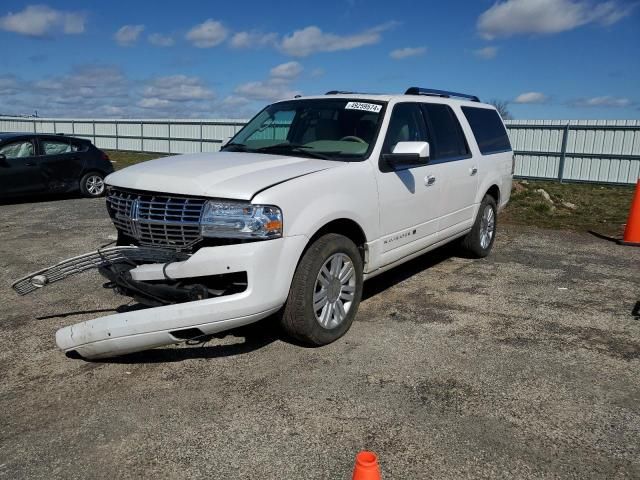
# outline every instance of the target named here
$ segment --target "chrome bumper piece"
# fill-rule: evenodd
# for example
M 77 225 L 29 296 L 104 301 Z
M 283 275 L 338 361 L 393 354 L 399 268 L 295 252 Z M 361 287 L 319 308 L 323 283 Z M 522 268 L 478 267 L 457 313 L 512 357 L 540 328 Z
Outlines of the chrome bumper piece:
M 64 279 L 71 276 L 85 271 L 119 263 L 132 263 L 136 265 L 144 263 L 166 263 L 186 260 L 190 255 L 172 250 L 152 247 L 116 246 L 102 249 L 65 260 L 53 266 L 30 274 L 18 280 L 12 284 L 12 288 L 20 295 L 26 295 L 44 286 Z

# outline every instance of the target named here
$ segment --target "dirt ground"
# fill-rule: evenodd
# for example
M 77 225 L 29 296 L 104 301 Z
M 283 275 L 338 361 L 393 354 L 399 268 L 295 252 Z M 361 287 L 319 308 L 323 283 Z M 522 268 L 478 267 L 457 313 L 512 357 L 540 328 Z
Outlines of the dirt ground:
M 60 327 L 109 313 L 125 302 L 104 288 L 96 273 L 87 273 L 22 298 L 9 289 L 12 281 L 26 273 L 105 244 L 114 233 L 101 200 L 65 199 L 0 205 L 0 379 L 0 478 L 137 478 L 350 479 L 355 454 L 363 448 L 378 452 L 384 479 L 457 478 L 640 478 L 640 317 L 631 313 L 640 298 L 640 248 L 624 247 L 585 234 L 511 226 L 501 227 L 492 256 L 480 261 L 457 257 L 451 248 L 440 249 L 371 281 L 365 287 L 365 297 L 350 333 L 334 344 L 318 349 L 301 348 L 282 339 L 269 319 L 202 346 L 170 347 L 96 363 L 66 358 L 55 346 L 54 333 Z

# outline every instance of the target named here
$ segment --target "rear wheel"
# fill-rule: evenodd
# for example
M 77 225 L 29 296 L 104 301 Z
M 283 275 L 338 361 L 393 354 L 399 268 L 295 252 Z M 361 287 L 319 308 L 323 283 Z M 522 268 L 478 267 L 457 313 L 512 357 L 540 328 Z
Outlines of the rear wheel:
M 104 175 L 98 172 L 89 172 L 82 177 L 80 181 L 80 189 L 82 194 L 86 197 L 94 198 L 102 196 L 105 192 Z
M 486 257 L 490 253 L 495 239 L 497 224 L 497 206 L 494 198 L 489 195 L 485 195 L 480 205 L 477 216 L 471 231 L 462 239 L 462 247 L 470 254 L 475 257 L 480 258 Z
M 295 273 L 287 302 L 282 313 L 281 323 L 285 332 L 295 339 L 309 345 L 320 346 L 333 342 L 345 334 L 350 327 L 356 314 L 362 294 L 363 276 L 363 262 L 357 247 L 350 239 L 338 234 L 326 234 L 315 241 L 307 250 L 300 261 Z

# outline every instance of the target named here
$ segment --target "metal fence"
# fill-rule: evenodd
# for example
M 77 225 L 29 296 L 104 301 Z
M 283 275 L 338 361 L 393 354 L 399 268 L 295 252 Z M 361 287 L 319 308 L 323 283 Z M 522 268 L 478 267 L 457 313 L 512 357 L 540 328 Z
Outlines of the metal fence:
M 506 123 L 516 156 L 515 176 L 524 178 L 553 179 L 563 181 L 576 181 L 596 183 L 634 184 L 640 176 L 640 120 L 599 121 L 583 120 L 571 121 L 549 120 L 513 120 Z M 78 120 L 55 118 L 28 118 L 0 117 L 0 131 L 22 131 L 44 133 L 63 133 L 89 139 L 99 148 L 117 150 L 163 153 L 217 152 L 223 140 L 235 134 L 244 124 L 246 120 L 192 120 L 170 119 L 162 120 L 140 119 L 104 119 Z
M 14 132 L 61 133 L 91 140 L 97 147 L 103 149 L 158 153 L 189 153 L 218 151 L 223 140 L 233 135 L 242 128 L 247 121 L 223 119 L 218 120 L 146 119 L 87 119 L 78 120 L 55 118 L 28 118 L 0 117 L 0 131 Z
M 506 122 L 513 147 L 516 154 L 515 176 L 525 178 L 556 179 L 562 181 L 574 181 L 596 183 L 635 184 L 640 175 L 640 120 L 592 121 L 588 120 L 568 121 L 513 120 Z

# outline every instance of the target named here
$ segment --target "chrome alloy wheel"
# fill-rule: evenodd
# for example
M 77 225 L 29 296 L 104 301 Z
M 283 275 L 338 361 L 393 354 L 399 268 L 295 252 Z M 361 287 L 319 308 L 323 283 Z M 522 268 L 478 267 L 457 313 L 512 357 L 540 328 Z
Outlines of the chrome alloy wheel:
M 329 257 L 320 269 L 315 282 L 313 298 L 313 308 L 317 321 L 323 328 L 332 329 L 340 325 L 345 319 L 352 305 L 356 290 L 356 278 L 355 269 L 349 256 L 343 253 L 336 253 Z
M 486 205 L 483 211 L 481 219 L 480 228 L 480 244 L 482 249 L 487 249 L 491 243 L 494 234 L 495 226 L 495 214 L 493 209 L 490 205 Z
M 90 175 L 86 180 L 85 186 L 87 191 L 93 196 L 100 196 L 104 191 L 105 185 L 102 177 L 98 175 Z

